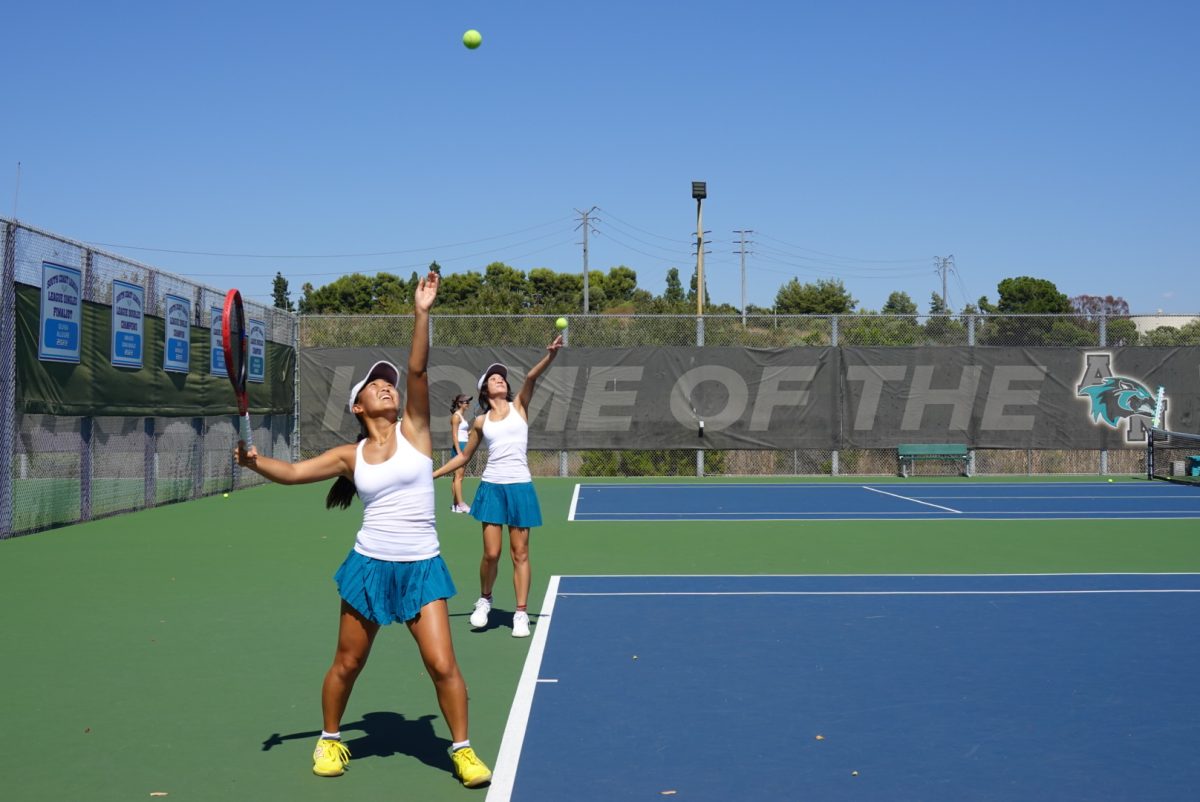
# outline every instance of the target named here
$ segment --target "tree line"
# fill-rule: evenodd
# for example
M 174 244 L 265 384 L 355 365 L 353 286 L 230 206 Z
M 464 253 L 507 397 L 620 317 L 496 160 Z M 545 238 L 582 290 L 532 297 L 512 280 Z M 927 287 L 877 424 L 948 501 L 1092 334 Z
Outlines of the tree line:
M 1103 332 L 1104 345 L 1200 345 L 1200 319 L 1178 327 L 1164 326 L 1139 334 L 1126 301 L 1120 297 L 1081 295 L 1070 298 L 1048 279 L 1021 276 L 999 281 L 995 304 L 986 295 L 952 315 L 944 298 L 932 292 L 924 322 L 918 320 L 918 304 L 904 291 L 893 291 L 879 311 L 861 309 L 841 280 L 833 278 L 804 283 L 793 277 L 778 289 L 773 307 L 748 306 L 746 315 L 837 315 L 847 343 L 890 345 L 953 344 L 968 342 L 967 326 L 971 327 L 976 345 L 1097 345 Z M 493 262 L 482 271 L 443 274 L 437 310 L 443 314 L 484 315 L 573 315 L 583 310 L 583 276 L 539 267 L 525 272 L 501 262 Z M 419 277 L 416 271 L 406 280 L 385 271 L 371 276 L 352 272 L 318 288 L 305 282 L 298 304 L 292 304 L 287 279 L 278 272 L 273 285 L 274 306 L 304 314 L 355 315 L 408 314 Z M 588 309 L 593 314 L 622 315 L 695 314 L 697 283 L 694 270 L 685 290 L 678 268 L 670 268 L 660 295 L 639 287 L 634 269 L 622 265 L 588 274 Z M 709 315 L 739 315 L 741 310 L 729 304 L 711 304 L 705 288 L 705 312 Z M 1058 317 L 1023 318 L 1016 315 L 1053 315 Z M 441 267 L 434 261 L 429 268 L 441 275 Z

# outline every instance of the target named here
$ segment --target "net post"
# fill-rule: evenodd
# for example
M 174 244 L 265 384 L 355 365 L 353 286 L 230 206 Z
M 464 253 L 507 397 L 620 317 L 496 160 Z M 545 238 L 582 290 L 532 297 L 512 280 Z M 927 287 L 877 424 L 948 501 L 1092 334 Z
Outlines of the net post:
M 1149 481 L 1154 479 L 1155 467 L 1154 447 L 1155 428 L 1150 428 L 1147 433 L 1147 450 L 1145 462 L 1147 475 L 1146 477 Z

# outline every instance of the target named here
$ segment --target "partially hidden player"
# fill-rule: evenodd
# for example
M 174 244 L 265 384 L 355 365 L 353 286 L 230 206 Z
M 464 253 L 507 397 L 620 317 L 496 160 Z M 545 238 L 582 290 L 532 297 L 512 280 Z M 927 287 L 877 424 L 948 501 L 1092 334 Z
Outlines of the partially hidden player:
M 481 592 L 469 621 L 473 628 L 482 629 L 487 627 L 503 538 L 503 527 L 508 527 L 516 607 L 513 617 L 512 633 L 513 637 L 528 637 L 530 633 L 527 605 L 531 579 L 529 556 L 530 528 L 542 525 L 542 519 L 528 464 L 528 410 L 536 382 L 554 359 L 563 344 L 563 337 L 559 334 L 546 348 L 547 354 L 529 370 L 515 399 L 509 384 L 507 367 L 497 362 L 487 367 L 477 383 L 479 405 L 484 411 L 471 424 L 465 449 L 434 472 L 435 478 L 453 472 L 468 462 L 481 442 L 486 441 L 488 452 L 487 462 L 470 508 L 472 516 L 482 523 L 483 554 L 480 566 Z
M 452 402 L 450 424 L 452 444 L 455 455 L 461 454 L 467 443 L 470 424 L 469 407 L 472 397 L 459 393 Z M 460 467 L 452 475 L 452 503 L 451 510 L 455 513 L 470 513 L 470 507 L 463 501 L 463 480 L 465 476 L 465 467 Z
M 318 456 L 294 463 L 263 456 L 239 443 L 236 455 L 239 464 L 279 484 L 302 484 L 336 478 L 326 500 L 327 507 L 348 507 L 356 492 L 363 501 L 363 519 L 352 550 L 334 576 L 342 602 L 337 647 L 322 687 L 323 730 L 314 750 L 314 774 L 327 777 L 342 775 L 351 757 L 340 736 L 340 726 L 354 683 L 365 665 L 380 626 L 402 620 L 414 638 L 427 671 L 435 685 L 438 702 L 452 737 L 451 758 L 455 773 L 465 786 L 475 787 L 490 781 L 491 772 L 472 750 L 468 736 L 468 695 L 452 644 L 446 600 L 457 593 L 442 557 L 436 528 L 427 370 L 429 351 L 428 319 L 440 282 L 434 272 L 419 282 L 414 297 L 414 333 L 409 357 L 403 413 L 401 417 L 397 367 L 386 361 L 377 362 L 351 390 L 347 407 L 358 419 L 361 430 L 358 442 L 335 447 Z

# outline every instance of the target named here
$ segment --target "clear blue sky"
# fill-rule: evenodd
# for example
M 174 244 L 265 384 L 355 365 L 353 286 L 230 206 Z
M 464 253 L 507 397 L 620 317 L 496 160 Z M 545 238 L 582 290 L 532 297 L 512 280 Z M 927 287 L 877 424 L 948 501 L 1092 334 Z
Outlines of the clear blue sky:
M 696 216 L 690 181 L 708 182 L 703 221 L 712 241 L 705 268 L 712 300 L 741 305 L 735 229 L 751 229 L 747 300 L 767 307 L 788 279 L 841 278 L 862 307 L 878 309 L 892 290 L 906 290 L 924 311 L 939 283 L 933 257 L 954 255 L 949 297 L 956 310 L 1017 274 L 1049 278 L 1068 294 L 1121 295 L 1136 312 L 1200 313 L 1200 2 L 1077 0 L 798 2 L 459 0 L 452 2 L 115 2 L 41 0 L 10 5 L 0 20 L 0 213 L 35 225 L 265 301 L 277 269 L 288 278 L 294 300 L 305 282 L 320 286 L 343 273 L 389 271 L 406 277 L 436 258 L 447 272 L 481 270 L 489 261 L 575 272 L 583 265 L 576 210 L 597 208 L 590 267 L 632 266 L 643 288 L 660 294 L 669 266 L 691 276 Z M 468 27 L 482 31 L 483 47 L 468 52 L 459 41 Z M 256 258 L 165 251 L 261 255 Z

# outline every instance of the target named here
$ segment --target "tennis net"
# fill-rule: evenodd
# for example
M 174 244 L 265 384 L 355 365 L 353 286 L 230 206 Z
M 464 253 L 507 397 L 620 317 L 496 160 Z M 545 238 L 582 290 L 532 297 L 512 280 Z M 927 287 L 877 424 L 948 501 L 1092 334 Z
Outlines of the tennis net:
M 1147 444 L 1147 456 L 1146 461 L 1147 479 L 1161 479 L 1200 486 L 1200 434 L 1174 432 L 1161 429 L 1150 429 Z

